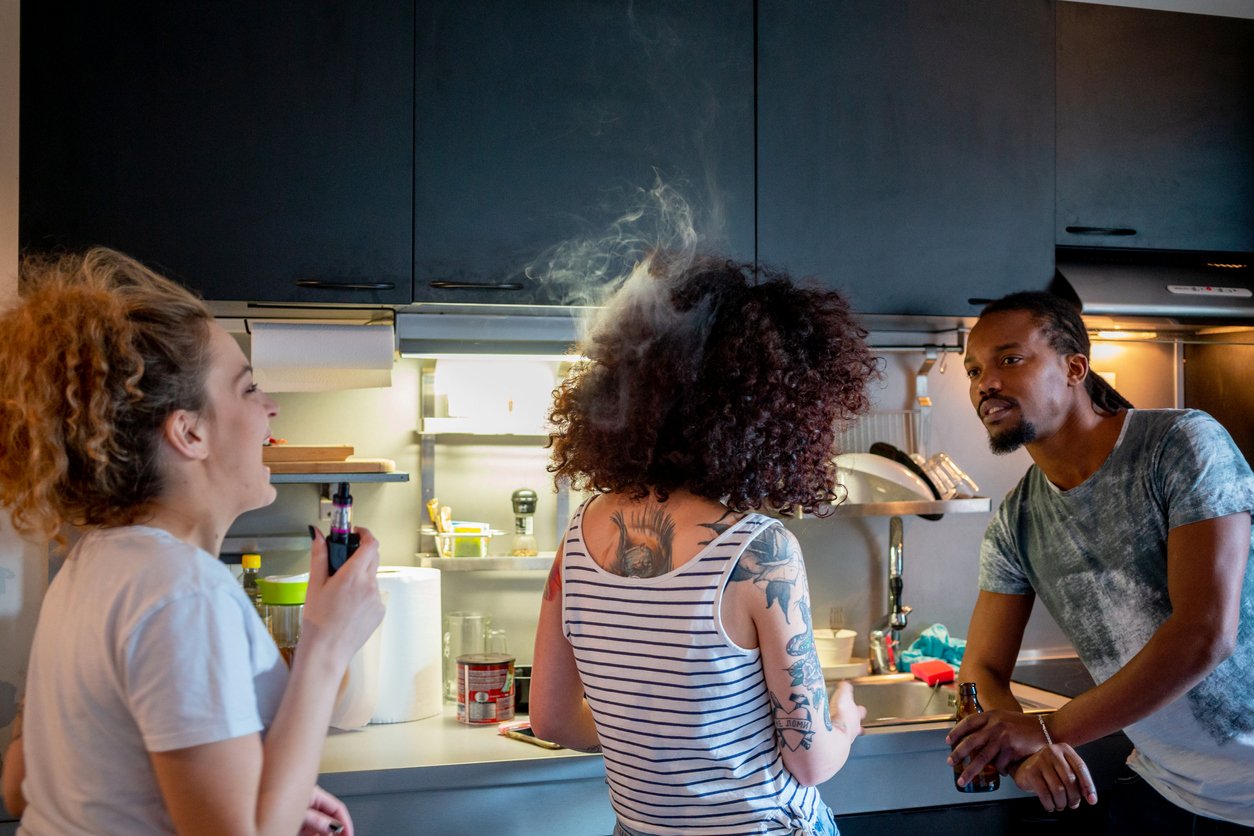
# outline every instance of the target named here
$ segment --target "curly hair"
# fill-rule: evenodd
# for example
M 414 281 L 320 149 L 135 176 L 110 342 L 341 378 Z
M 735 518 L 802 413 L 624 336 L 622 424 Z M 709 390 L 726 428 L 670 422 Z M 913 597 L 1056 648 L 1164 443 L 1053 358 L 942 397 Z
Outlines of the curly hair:
M 726 504 L 734 510 L 769 509 L 788 515 L 796 506 L 808 513 L 822 513 L 839 500 L 834 462 L 836 436 L 843 426 L 870 407 L 865 385 L 881 372 L 846 301 L 836 291 L 795 285 L 783 272 L 706 257 L 674 275 L 660 257 L 641 267 L 609 301 L 581 346 L 583 357 L 554 393 L 551 473 L 580 490 L 626 493 L 638 500 L 652 494 L 662 501 L 679 488 Z
M 205 406 L 211 313 L 195 295 L 119 252 L 95 247 L 82 254 L 25 256 L 20 273 L 20 300 L 0 317 L 0 503 L 10 511 L 15 528 L 26 536 L 57 537 L 61 525 L 110 526 L 136 522 L 146 505 L 164 489 L 159 460 L 159 433 L 167 416 L 176 409 L 200 410 Z
M 1091 343 L 1079 309 L 1066 299 L 1045 291 L 1019 291 L 1004 296 L 987 304 L 982 310 L 980 316 L 1001 312 L 1020 311 L 1027 312 L 1041 328 L 1051 348 L 1060 355 L 1083 354 L 1087 359 L 1091 353 Z M 1133 408 L 1132 404 L 1103 378 L 1090 371 L 1084 381 L 1086 390 L 1098 411 L 1110 414 Z

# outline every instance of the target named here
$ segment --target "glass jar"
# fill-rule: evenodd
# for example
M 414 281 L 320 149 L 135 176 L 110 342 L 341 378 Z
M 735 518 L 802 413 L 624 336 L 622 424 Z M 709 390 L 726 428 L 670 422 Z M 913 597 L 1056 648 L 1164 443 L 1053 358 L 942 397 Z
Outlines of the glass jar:
M 290 668 L 300 638 L 302 617 L 308 582 L 308 573 L 299 575 L 281 576 L 269 576 L 258 580 L 266 623 L 282 657 Z

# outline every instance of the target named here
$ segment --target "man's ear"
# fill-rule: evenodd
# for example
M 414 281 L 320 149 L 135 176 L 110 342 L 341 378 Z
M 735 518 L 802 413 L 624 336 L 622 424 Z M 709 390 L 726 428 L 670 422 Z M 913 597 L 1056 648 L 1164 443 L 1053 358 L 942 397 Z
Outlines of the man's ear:
M 1068 386 L 1083 386 L 1086 378 L 1090 371 L 1089 360 L 1083 353 L 1077 353 L 1066 356 L 1066 367 Z
M 174 452 L 188 460 L 204 460 L 208 454 L 208 446 L 202 413 L 181 409 L 172 412 L 165 420 L 162 430 L 163 439 Z

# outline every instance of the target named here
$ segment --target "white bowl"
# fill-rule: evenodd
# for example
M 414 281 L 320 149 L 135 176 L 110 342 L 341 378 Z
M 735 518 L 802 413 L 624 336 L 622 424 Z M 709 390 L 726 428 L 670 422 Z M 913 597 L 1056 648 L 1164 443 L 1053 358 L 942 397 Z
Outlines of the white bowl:
M 902 465 L 885 457 L 869 453 L 844 453 L 835 457 L 838 470 L 838 481 L 845 486 L 848 492 L 848 502 L 856 504 L 935 499 L 934 495 L 923 479 Z
M 832 667 L 846 664 L 850 660 L 856 632 L 850 629 L 833 630 L 832 629 L 813 629 L 815 646 L 821 667 Z

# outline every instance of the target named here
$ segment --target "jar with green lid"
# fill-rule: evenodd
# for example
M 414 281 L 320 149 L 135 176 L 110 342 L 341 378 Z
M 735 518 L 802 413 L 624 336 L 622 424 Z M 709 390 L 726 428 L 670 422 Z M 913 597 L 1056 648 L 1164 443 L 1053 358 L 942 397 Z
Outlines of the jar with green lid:
M 283 658 L 290 667 L 300 638 L 303 610 L 308 584 L 308 573 L 299 575 L 279 576 L 270 576 L 258 579 L 258 586 L 263 606 L 264 618 Z

